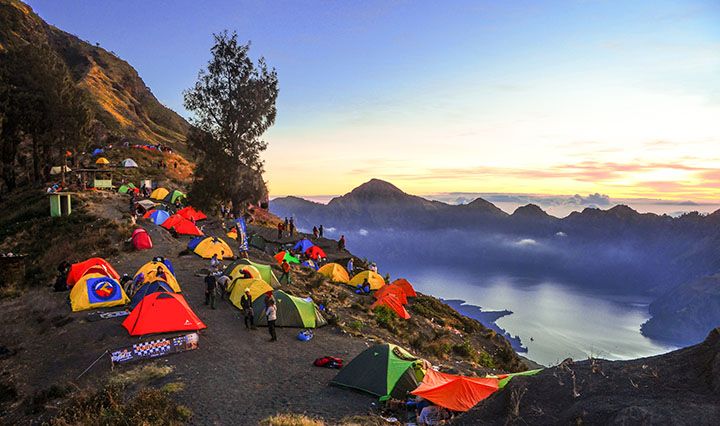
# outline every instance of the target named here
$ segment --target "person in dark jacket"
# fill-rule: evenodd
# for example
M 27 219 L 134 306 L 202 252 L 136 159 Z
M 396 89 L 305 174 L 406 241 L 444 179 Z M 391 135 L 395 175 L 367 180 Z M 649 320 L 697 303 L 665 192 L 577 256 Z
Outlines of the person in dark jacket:
M 216 278 L 212 273 L 208 273 L 205 278 L 206 289 L 205 294 L 205 305 L 210 305 L 212 309 L 216 309 L 215 305 L 216 299 L 216 290 L 217 282 Z
M 252 299 L 250 293 L 250 291 L 247 287 L 240 301 L 241 307 L 243 311 L 244 317 L 244 321 L 246 329 L 255 329 L 254 318 L 254 313 L 252 305 Z

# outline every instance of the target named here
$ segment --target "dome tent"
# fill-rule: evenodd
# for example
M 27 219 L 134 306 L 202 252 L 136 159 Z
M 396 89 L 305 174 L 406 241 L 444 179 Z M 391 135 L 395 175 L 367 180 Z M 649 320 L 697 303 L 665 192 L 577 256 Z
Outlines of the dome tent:
M 277 318 L 276 327 L 283 327 L 314 328 L 326 325 L 327 323 L 318 310 L 312 300 L 304 299 L 294 296 L 280 290 L 276 290 L 272 292 L 276 302 L 277 314 Z M 265 312 L 264 297 L 259 297 L 253 303 L 255 322 L 258 325 L 267 325 L 267 319 Z
M 226 259 L 233 258 L 234 256 L 233 252 L 229 245 L 223 240 L 217 237 L 195 237 L 188 244 L 188 248 L 196 254 L 203 258 L 208 259 L 212 258 L 216 254 L 219 259 Z
M 151 199 L 160 200 L 162 200 L 168 195 L 169 191 L 163 187 L 159 187 L 152 191 L 152 192 L 150 196 Z
M 133 246 L 136 250 L 142 250 L 151 249 L 153 246 L 152 241 L 149 235 L 145 229 L 141 228 L 136 228 L 133 232 L 131 239 Z
M 128 159 L 124 159 L 121 163 L 121 166 L 125 168 L 138 168 L 138 164 L 133 160 L 129 158 L 126 158 Z
M 158 225 L 162 225 L 170 216 L 168 212 L 164 210 L 153 210 L 148 211 L 143 217 L 151 220 L 154 224 Z
M 162 281 L 152 281 L 154 282 L 144 284 L 139 288 L 135 292 L 132 296 L 129 306 L 131 310 L 135 308 L 142 300 L 146 296 L 154 293 L 161 292 L 174 293 L 171 287 L 166 283 Z
M 336 263 L 328 263 L 320 268 L 317 272 L 323 275 L 330 279 L 332 282 L 348 284 L 350 280 L 349 276 L 346 269 L 340 265 Z
M 357 274 L 350 280 L 349 285 L 356 286 L 363 283 L 366 277 L 370 285 L 371 290 L 377 290 L 381 288 L 385 285 L 385 280 L 378 274 L 374 272 L 370 271 L 364 271 Z
M 120 280 L 120 276 L 116 270 L 105 259 L 94 257 L 78 263 L 72 264 L 67 276 L 66 283 L 68 287 L 71 287 L 86 274 L 95 273 L 110 277 L 116 280 Z
M 192 331 L 206 328 L 206 326 L 191 309 L 182 295 L 164 292 L 157 292 L 144 297 L 122 324 L 132 336 L 179 331 Z
M 73 312 L 106 307 L 122 306 L 129 302 L 129 299 L 118 282 L 114 279 L 98 273 L 91 273 L 83 276 L 73 287 L 70 293 L 70 301 Z

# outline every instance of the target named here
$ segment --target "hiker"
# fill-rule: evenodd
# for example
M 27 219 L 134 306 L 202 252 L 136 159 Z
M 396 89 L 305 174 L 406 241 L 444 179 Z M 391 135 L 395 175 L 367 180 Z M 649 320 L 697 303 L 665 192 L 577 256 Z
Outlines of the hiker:
M 291 238 L 294 234 L 295 230 L 294 218 L 291 217 L 289 221 L 289 235 Z
M 254 314 L 252 304 L 252 300 L 249 288 L 246 288 L 242 297 L 240 301 L 241 307 L 243 311 L 244 317 L 244 321 L 246 329 L 255 329 L 254 318 Z
M 121 286 L 127 295 L 131 295 L 130 291 L 132 286 L 133 280 L 128 274 L 123 274 L 119 282 Z
M 278 230 L 278 240 L 282 239 L 283 235 L 284 228 L 284 224 L 281 222 L 279 222 L 277 226 Z
M 145 281 L 145 276 L 142 272 L 135 277 L 135 278 L 129 285 L 129 291 L 126 291 L 126 294 L 131 297 L 135 294 L 135 293 Z
M 353 274 L 354 270 L 354 265 L 353 258 L 351 257 L 348 262 L 346 268 L 350 276 L 355 275 Z
M 220 291 L 221 299 L 222 300 L 224 299 L 226 294 L 230 294 L 227 292 L 228 286 L 229 281 L 230 283 L 230 277 L 224 274 L 220 274 L 220 275 L 217 279 L 217 283 Z
M 59 292 L 67 290 L 67 276 L 71 268 L 71 264 L 68 261 L 64 260 L 57 266 L 58 274 L 54 287 L 54 291 Z
M 362 285 L 362 291 L 366 294 L 370 293 L 371 288 L 367 277 L 365 278 L 364 279 Z
M 277 310 L 276 305 L 274 299 L 271 299 L 266 309 L 265 313 L 267 317 L 268 329 L 271 337 L 270 341 L 277 341 L 276 333 L 275 329 L 275 325 L 277 317 Z
M 378 269 L 376 263 L 372 262 L 369 268 L 369 270 L 375 273 L 377 273 Z
M 205 294 L 205 305 L 210 304 L 211 308 L 215 310 L 215 301 L 216 297 L 215 297 L 217 282 L 216 278 L 213 274 L 209 272 L 205 278 L 206 289 Z
M 315 225 L 313 228 L 313 238 L 317 240 L 319 236 L 319 230 Z
M 211 258 L 210 261 L 210 270 L 213 271 L 213 272 L 218 270 L 219 269 L 220 261 L 218 258 L 217 253 L 214 253 Z
M 324 229 L 322 224 L 321 224 L 318 229 L 319 233 L 319 237 L 322 238 L 323 238 Z
M 283 260 L 281 264 L 282 271 L 283 271 L 279 279 L 279 283 L 282 283 L 283 278 L 287 278 L 286 279 L 287 284 L 291 284 L 290 272 L 291 268 L 289 264 L 286 259 L 283 259 Z
M 266 310 L 269 305 L 271 304 L 269 303 L 275 303 L 275 299 L 272 291 L 269 291 L 265 293 L 264 304 Z
M 345 250 L 346 241 L 344 235 L 341 235 L 341 237 L 338 241 L 338 250 L 341 251 Z
M 156 273 L 155 272 L 156 278 L 161 279 L 167 280 L 167 277 L 162 267 L 161 266 L 157 266 Z

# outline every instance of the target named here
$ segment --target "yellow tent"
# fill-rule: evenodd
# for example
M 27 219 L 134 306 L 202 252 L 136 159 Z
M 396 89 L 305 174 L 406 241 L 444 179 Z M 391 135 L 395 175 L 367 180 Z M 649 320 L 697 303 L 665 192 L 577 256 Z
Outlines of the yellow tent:
M 232 239 L 237 240 L 237 233 L 233 227 L 226 235 L 228 235 L 226 236 Z
M 350 282 L 350 278 L 348 273 L 345 268 L 340 265 L 336 263 L 328 263 L 320 268 L 317 272 L 329 278 L 332 282 L 348 284 Z
M 166 189 L 161 187 L 159 187 L 152 191 L 152 192 L 150 196 L 151 199 L 159 200 L 163 200 L 169 193 L 170 192 Z
M 250 289 L 250 294 L 252 301 L 253 301 L 262 295 L 273 290 L 273 288 L 264 281 L 260 279 L 235 279 L 230 285 L 230 300 L 236 307 L 241 308 L 240 301 L 246 289 Z
M 234 256 L 233 252 L 229 245 L 225 241 L 220 238 L 214 237 L 207 237 L 201 241 L 194 247 L 193 252 L 197 254 L 202 258 L 209 259 L 213 257 L 213 255 L 217 255 L 218 259 L 229 258 L 233 258 Z
M 100 165 L 105 165 L 110 164 L 109 159 L 108 161 L 105 157 L 101 157 L 96 160 L 95 164 Z
M 120 306 L 127 304 L 130 300 L 123 290 L 119 283 L 114 279 L 98 273 L 91 273 L 83 276 L 73 287 L 70 293 L 70 297 L 72 312 L 98 308 Z
M 179 284 L 174 276 L 164 263 L 155 261 L 150 261 L 141 267 L 135 274 L 135 279 L 140 273 L 144 274 L 144 283 L 150 283 L 154 281 L 161 281 L 167 283 L 172 288 L 174 292 L 179 293 L 182 291 Z M 164 273 L 159 276 L 157 274 L 158 267 Z
M 371 290 L 377 290 L 384 286 L 385 284 L 383 277 L 376 273 L 371 271 L 364 271 L 357 274 L 350 280 L 349 284 L 353 286 L 357 286 L 358 284 L 362 284 L 367 277 Z
M 251 265 L 239 264 L 233 268 L 228 275 L 232 280 L 239 278 L 243 278 L 242 271 L 247 271 L 252 278 L 259 279 L 263 279 L 261 274 L 259 270 L 255 267 Z

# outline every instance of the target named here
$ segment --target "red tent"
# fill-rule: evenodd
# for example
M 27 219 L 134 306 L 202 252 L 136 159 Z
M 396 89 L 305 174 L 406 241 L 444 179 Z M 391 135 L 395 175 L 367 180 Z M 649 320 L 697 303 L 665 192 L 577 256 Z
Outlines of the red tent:
M 188 206 L 175 213 L 182 216 L 189 220 L 193 220 L 197 221 L 200 220 L 207 219 L 207 216 L 201 211 L 197 210 L 190 206 Z
M 153 247 L 151 238 L 150 237 L 146 230 L 142 228 L 134 229 L 131 239 L 133 245 L 136 250 L 141 250 L 150 249 Z
M 472 408 L 480 401 L 486 398 L 498 390 L 498 380 L 494 378 L 478 378 L 447 374 L 428 369 L 424 378 L 420 386 L 410 393 L 428 400 L 439 406 L 455 411 L 465 412 Z
M 187 235 L 203 236 L 202 232 L 189 220 L 177 214 L 171 216 L 160 225 L 164 228 L 169 230 L 174 227 L 178 234 Z
M 379 300 L 386 295 L 391 294 L 397 297 L 399 302 L 404 305 L 408 303 L 407 297 L 404 290 L 400 287 L 396 285 L 392 284 L 384 286 L 379 289 L 374 293 L 374 297 Z
M 326 258 L 327 256 L 325 252 L 319 247 L 315 245 L 316 246 L 309 247 L 305 252 L 305 254 L 309 256 L 311 259 L 316 260 L 319 258 Z
M 409 297 L 417 297 L 417 294 L 414 288 L 406 279 L 402 278 L 400 279 L 396 279 L 390 284 L 395 285 L 401 287 L 404 291 L 406 296 Z
M 160 292 L 150 294 L 144 297 L 122 324 L 132 336 L 179 331 L 191 331 L 207 328 L 191 309 L 181 294 Z
M 105 260 L 101 258 L 91 258 L 81 262 L 72 264 L 66 280 L 67 287 L 71 287 L 87 273 L 98 273 L 116 280 L 120 280 L 120 277 L 116 270 Z
M 377 300 L 372 304 L 370 308 L 373 309 L 378 306 L 382 305 L 386 306 L 391 309 L 401 318 L 406 319 L 406 320 L 410 318 L 410 314 L 405 308 L 396 295 L 389 292 Z

